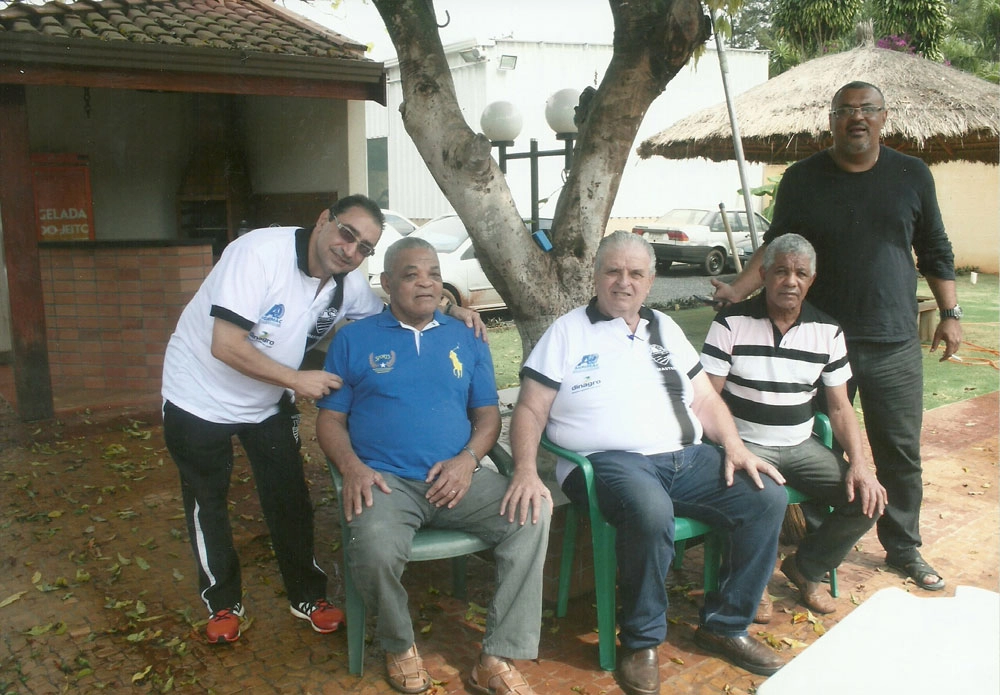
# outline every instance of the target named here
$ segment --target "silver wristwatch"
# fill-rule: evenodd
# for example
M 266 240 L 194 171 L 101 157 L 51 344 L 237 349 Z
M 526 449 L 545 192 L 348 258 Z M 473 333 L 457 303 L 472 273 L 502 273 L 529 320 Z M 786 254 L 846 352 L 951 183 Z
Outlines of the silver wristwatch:
M 952 318 L 957 320 L 961 319 L 964 313 L 960 305 L 956 305 L 950 309 L 940 310 L 939 314 L 941 320 Z

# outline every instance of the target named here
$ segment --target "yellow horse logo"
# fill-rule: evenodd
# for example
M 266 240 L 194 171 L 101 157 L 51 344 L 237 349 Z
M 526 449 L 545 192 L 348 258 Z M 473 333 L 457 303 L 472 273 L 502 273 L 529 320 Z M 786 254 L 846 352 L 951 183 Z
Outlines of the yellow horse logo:
M 455 348 L 449 351 L 449 359 L 451 360 L 453 367 L 453 373 L 456 378 L 461 378 L 463 374 L 463 366 L 456 353 L 458 346 Z

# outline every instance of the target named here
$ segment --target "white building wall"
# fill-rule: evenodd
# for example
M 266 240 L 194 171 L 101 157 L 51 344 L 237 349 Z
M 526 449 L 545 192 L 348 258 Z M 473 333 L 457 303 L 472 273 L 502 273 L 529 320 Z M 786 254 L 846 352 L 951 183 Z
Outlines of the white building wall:
M 500 40 L 477 44 L 471 41 L 446 47 L 460 105 L 470 127 L 480 132 L 479 117 L 488 102 L 503 100 L 517 104 L 525 124 L 511 152 L 527 151 L 531 137 L 538 139 L 540 151 L 562 149 L 544 118 L 545 100 L 558 89 L 598 87 L 613 53 L 611 45 L 531 42 Z M 712 48 L 697 62 L 684 67 L 651 106 L 643 122 L 626 166 L 611 217 L 626 218 L 653 218 L 676 206 L 714 207 L 723 201 L 729 208 L 742 207 L 738 170 L 735 163 L 715 163 L 704 160 L 669 161 L 661 157 L 641 161 L 633 152 L 641 141 L 700 108 L 725 100 L 717 56 Z M 367 123 L 369 138 L 385 132 L 388 138 L 389 194 L 392 208 L 415 219 L 426 219 L 452 211 L 404 130 L 398 110 L 402 98 L 398 65 L 392 61 L 386 63 L 388 78 L 388 108 L 369 103 Z M 750 51 L 728 51 L 730 91 L 734 96 L 767 79 L 767 53 Z M 527 217 L 530 213 L 530 174 L 527 160 L 508 161 L 508 182 L 520 210 Z M 543 200 L 561 185 L 562 157 L 549 157 L 539 160 L 539 193 Z M 747 166 L 749 186 L 762 183 L 762 166 Z M 515 70 L 498 70 L 501 55 L 517 56 Z M 470 63 L 460 56 L 463 50 L 475 61 Z M 482 56 L 477 60 L 467 52 L 474 49 Z

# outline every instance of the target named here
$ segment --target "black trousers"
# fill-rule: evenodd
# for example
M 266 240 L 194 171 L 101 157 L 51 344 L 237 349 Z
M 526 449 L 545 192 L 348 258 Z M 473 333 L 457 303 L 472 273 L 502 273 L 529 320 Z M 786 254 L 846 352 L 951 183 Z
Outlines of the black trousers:
M 197 563 L 200 594 L 210 612 L 231 607 L 242 600 L 240 563 L 233 541 L 227 502 L 233 463 L 232 436 L 236 435 L 248 455 L 265 519 L 290 603 L 295 604 L 326 597 L 327 577 L 314 560 L 313 511 L 305 479 L 293 413 L 285 409 L 260 423 L 221 424 L 204 421 L 167 401 L 163 409 L 164 434 L 167 447 L 179 471 L 186 519 L 192 549 Z

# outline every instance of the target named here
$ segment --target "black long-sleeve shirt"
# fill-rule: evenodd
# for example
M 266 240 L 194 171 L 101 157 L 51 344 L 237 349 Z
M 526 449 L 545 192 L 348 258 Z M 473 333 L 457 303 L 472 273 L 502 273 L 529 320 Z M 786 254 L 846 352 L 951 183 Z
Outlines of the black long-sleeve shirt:
M 836 319 L 843 328 L 848 341 L 886 342 L 906 340 L 917 336 L 916 276 L 913 253 L 919 273 L 943 279 L 954 279 L 954 256 L 939 211 L 933 178 L 925 162 L 883 146 L 875 166 L 866 172 L 850 173 L 838 168 L 828 151 L 820 152 L 787 168 L 776 194 L 774 218 L 764 240 L 768 243 L 781 234 L 796 232 L 812 242 L 817 254 L 817 278 L 808 295 L 810 302 Z

